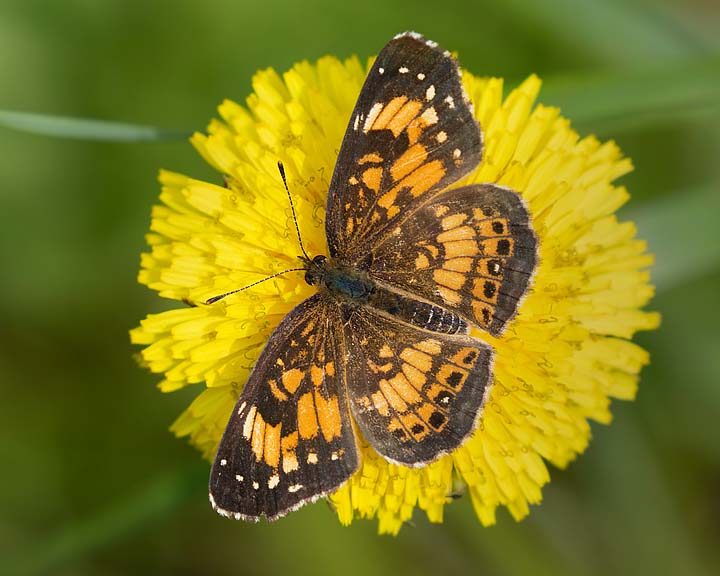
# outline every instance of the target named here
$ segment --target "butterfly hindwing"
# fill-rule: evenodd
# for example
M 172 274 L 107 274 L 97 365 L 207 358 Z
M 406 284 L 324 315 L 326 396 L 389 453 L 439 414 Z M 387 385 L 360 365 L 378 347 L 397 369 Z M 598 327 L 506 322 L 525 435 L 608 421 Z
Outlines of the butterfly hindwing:
M 339 329 L 339 308 L 323 294 L 316 294 L 293 309 L 277 327 L 260 356 L 235 406 L 217 452 L 210 478 L 210 496 L 214 507 L 222 514 L 248 520 L 258 520 L 262 515 L 272 520 L 335 489 L 350 477 L 358 467 L 358 455 L 348 409 L 344 383 L 339 380 L 344 373 L 343 359 L 339 358 L 336 336 Z
M 326 228 L 330 256 L 346 264 L 358 264 L 367 252 L 366 247 L 376 237 L 383 234 L 413 205 L 454 183 L 477 166 L 481 157 L 482 137 L 463 90 L 457 65 L 450 54 L 416 34 L 403 34 L 391 41 L 378 55 L 361 91 L 342 144 L 328 194 Z
M 390 286 L 412 293 L 459 314 L 473 323 L 495 335 L 501 333 L 506 324 L 516 313 L 519 301 L 526 292 L 537 262 L 537 239 L 530 225 L 528 211 L 518 194 L 509 189 L 491 184 L 467 186 L 446 191 L 436 196 L 400 224 L 394 234 L 387 236 L 381 244 L 372 247 L 373 258 L 369 271 L 372 277 Z
M 448 335 L 423 330 L 368 307 L 345 309 L 345 344 L 347 348 L 347 381 L 352 413 L 364 436 L 376 451 L 388 460 L 409 466 L 421 466 L 433 461 L 457 447 L 472 433 L 491 386 L 492 349 L 485 343 L 464 335 Z

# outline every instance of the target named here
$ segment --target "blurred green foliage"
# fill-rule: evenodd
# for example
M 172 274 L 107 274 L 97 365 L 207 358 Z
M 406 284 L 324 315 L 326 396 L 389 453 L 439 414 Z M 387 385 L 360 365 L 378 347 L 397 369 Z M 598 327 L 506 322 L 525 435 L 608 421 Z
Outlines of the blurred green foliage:
M 275 0 L 142 1 L 138 0 L 4 0 L 0 5 L 0 109 L 0 125 L 63 133 L 63 122 L 15 115 L 18 111 L 154 126 L 171 138 L 132 142 L 86 140 L 97 125 L 69 123 L 81 139 L 58 139 L 0 127 L 0 391 L 0 574 L 482 574 L 487 575 L 720 574 L 720 362 L 720 306 L 720 167 L 720 6 L 709 0 L 518 0 L 492 1 L 367 0 L 361 3 Z M 283 71 L 296 61 L 326 54 L 370 56 L 397 32 L 413 28 L 460 54 L 462 64 L 477 74 L 504 76 L 512 85 L 533 71 L 548 80 L 542 101 L 561 105 L 582 132 L 615 138 L 637 167 L 624 181 L 634 195 L 625 215 L 635 219 L 657 255 L 658 296 L 651 306 L 664 314 L 663 329 L 636 339 L 652 352 L 653 364 L 645 370 L 637 403 L 616 403 L 613 427 L 594 426 L 595 437 L 589 451 L 566 471 L 553 470 L 543 504 L 519 525 L 502 512 L 496 527 L 482 529 L 465 499 L 448 507 L 444 526 L 430 526 L 422 514 L 395 539 L 376 536 L 376 522 L 359 521 L 345 530 L 322 502 L 269 526 L 228 522 L 212 513 L 206 501 L 207 466 L 193 450 L 167 433 L 167 427 L 196 393 L 193 388 L 162 397 L 154 386 L 158 378 L 136 367 L 127 333 L 147 312 L 172 307 L 135 281 L 151 207 L 158 195 L 157 172 L 162 166 L 216 182 L 218 178 L 178 134 L 204 128 L 222 98 L 245 99 L 254 70 L 271 66 Z

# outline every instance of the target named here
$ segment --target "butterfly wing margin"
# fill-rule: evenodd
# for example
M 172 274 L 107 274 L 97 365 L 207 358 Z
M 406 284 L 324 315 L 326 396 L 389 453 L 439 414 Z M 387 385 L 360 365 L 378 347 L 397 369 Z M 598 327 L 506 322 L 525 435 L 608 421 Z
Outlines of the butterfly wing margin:
M 528 210 L 520 196 L 513 190 L 492 184 L 481 184 L 448 190 L 434 197 L 400 224 L 393 233 L 371 248 L 373 256 L 369 271 L 372 278 L 393 289 L 411 293 L 452 311 L 494 335 L 500 335 L 516 313 L 521 300 L 528 290 L 538 261 L 537 238 L 531 224 Z
M 336 489 L 354 473 L 359 464 L 356 442 L 349 415 L 347 396 L 340 381 L 343 363 L 335 336 L 339 329 L 339 308 L 322 294 L 315 294 L 292 310 L 276 328 L 262 352 L 234 408 L 219 446 L 211 472 L 209 486 L 210 499 L 214 509 L 225 516 L 254 521 L 263 516 L 273 520 Z
M 493 352 L 491 346 L 469 336 L 433 333 L 403 322 L 368 307 L 343 311 L 345 319 L 344 327 L 348 358 L 346 369 L 351 411 L 360 430 L 375 450 L 389 461 L 411 467 L 424 466 L 461 445 L 474 431 L 491 388 Z
M 388 43 L 375 60 L 361 91 L 342 144 L 329 190 L 327 203 L 326 230 L 330 255 L 347 264 L 358 264 L 366 253 L 365 248 L 372 238 L 383 233 L 411 204 L 447 187 L 473 170 L 480 162 L 482 151 L 482 136 L 461 83 L 458 65 L 450 53 L 414 33 L 405 33 Z

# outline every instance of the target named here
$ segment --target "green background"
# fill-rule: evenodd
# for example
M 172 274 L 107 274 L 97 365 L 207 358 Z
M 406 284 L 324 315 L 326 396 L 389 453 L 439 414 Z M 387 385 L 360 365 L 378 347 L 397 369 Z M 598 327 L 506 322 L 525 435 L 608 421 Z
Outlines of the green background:
M 254 70 L 270 66 L 284 71 L 295 61 L 331 55 L 373 55 L 397 32 L 412 28 L 458 52 L 464 66 L 478 75 L 502 75 L 513 85 L 533 71 L 547 80 L 540 100 L 560 106 L 582 133 L 615 138 L 637 167 L 624 181 L 634 195 L 623 215 L 636 219 L 659 260 L 654 275 L 659 292 L 651 307 L 664 313 L 663 329 L 636 338 L 652 352 L 653 364 L 644 371 L 638 401 L 614 404 L 615 422 L 610 428 L 593 425 L 594 440 L 588 452 L 565 471 L 552 469 L 543 504 L 519 524 L 501 510 L 496 527 L 482 529 L 465 498 L 448 507 L 444 526 L 432 526 L 421 513 L 397 538 L 377 536 L 374 520 L 343 529 L 325 504 L 312 505 L 275 524 L 246 525 L 216 517 L 206 502 L 207 465 L 192 448 L 168 434 L 167 427 L 197 392 L 195 387 L 165 397 L 154 388 L 159 379 L 136 366 L 127 333 L 146 313 L 172 307 L 135 281 L 151 206 L 158 196 L 157 173 L 161 167 L 219 181 L 183 138 L 130 142 L 98 141 L 142 134 L 0 113 L 0 125 L 24 123 L 25 130 L 0 130 L 0 574 L 486 574 L 720 574 L 720 360 L 720 190 L 720 7 L 715 0 L 569 0 L 296 2 L 288 1 L 1 0 L 0 5 L 0 109 L 102 119 L 186 131 L 204 128 L 222 98 L 245 99 Z M 57 138 L 28 131 L 86 132 L 84 139 Z

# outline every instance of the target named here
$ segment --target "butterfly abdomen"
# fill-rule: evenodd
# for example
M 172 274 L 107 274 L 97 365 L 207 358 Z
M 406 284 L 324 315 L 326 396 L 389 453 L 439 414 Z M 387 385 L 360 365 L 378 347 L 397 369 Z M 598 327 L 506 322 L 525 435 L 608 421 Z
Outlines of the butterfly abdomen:
M 445 308 L 398 294 L 376 285 L 369 299 L 369 304 L 375 308 L 386 312 L 408 323 L 430 331 L 447 334 L 468 333 L 468 325 L 462 318 Z

